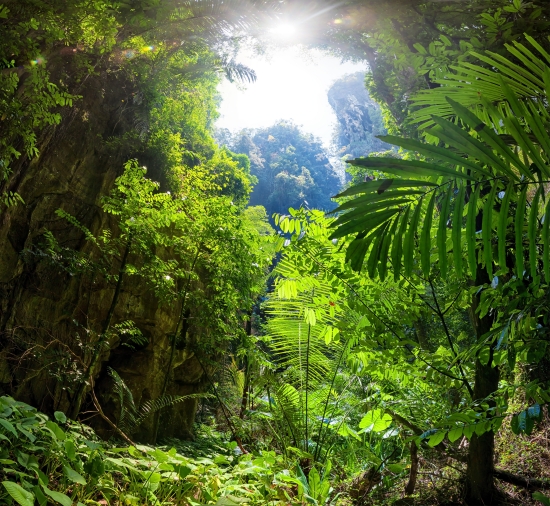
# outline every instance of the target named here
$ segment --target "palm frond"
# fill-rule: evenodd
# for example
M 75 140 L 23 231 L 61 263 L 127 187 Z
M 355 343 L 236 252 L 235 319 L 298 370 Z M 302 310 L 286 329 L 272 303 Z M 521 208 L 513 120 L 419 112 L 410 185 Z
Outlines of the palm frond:
M 384 278 L 390 257 L 397 278 L 403 270 L 407 276 L 416 271 L 427 277 L 435 267 L 445 278 L 450 262 L 462 274 L 462 257 L 467 256 L 470 276 L 475 279 L 478 264 L 492 277 L 495 272 L 505 273 L 512 270 L 520 279 L 529 274 L 534 280 L 542 270 L 549 274 L 548 237 L 544 224 L 546 189 L 550 180 L 550 143 L 547 86 L 550 82 L 550 58 L 534 40 L 528 39 L 545 58 L 541 60 L 519 42 L 508 48 L 514 55 L 525 55 L 528 71 L 499 55 L 479 58 L 494 68 L 488 69 L 470 64 L 462 64 L 463 77 L 446 80 L 441 88 L 428 91 L 416 98 L 416 103 L 427 106 L 416 113 L 415 120 L 428 127 L 430 143 L 388 136 L 381 139 L 412 152 L 404 159 L 364 158 L 347 162 L 399 177 L 369 182 L 347 190 L 336 197 L 349 197 L 333 212 L 339 215 L 333 226 L 332 238 L 354 236 L 347 249 L 348 260 L 357 271 L 366 265 L 369 276 Z
M 456 114 L 446 99 L 448 97 L 468 108 L 486 124 L 492 123 L 499 133 L 503 132 L 498 116 L 508 115 L 512 106 L 501 84 L 505 82 L 519 102 L 540 102 L 546 100 L 546 90 L 550 82 L 550 55 L 530 35 L 525 35 L 528 46 L 516 41 L 505 46 L 511 56 L 522 64 L 517 64 L 510 59 L 496 53 L 488 52 L 481 54 L 473 52 L 469 55 L 475 57 L 484 65 L 462 62 L 452 68 L 456 73 L 435 81 L 441 87 L 420 92 L 410 100 L 418 109 L 412 113 L 410 121 L 424 129 L 434 125 L 433 117 L 448 118 Z M 544 122 L 550 121 L 550 116 L 544 107 L 538 110 Z

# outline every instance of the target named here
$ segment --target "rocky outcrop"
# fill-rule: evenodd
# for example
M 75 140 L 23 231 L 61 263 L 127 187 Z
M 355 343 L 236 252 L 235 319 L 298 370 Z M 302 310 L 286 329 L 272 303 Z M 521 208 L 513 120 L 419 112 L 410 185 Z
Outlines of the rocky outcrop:
M 82 373 L 82 360 L 89 355 L 94 339 L 90 329 L 97 331 L 109 308 L 114 287 L 87 275 L 72 276 L 44 254 L 44 231 L 50 230 L 62 245 L 84 252 L 90 248 L 81 231 L 56 215 L 56 209 L 63 209 L 74 216 L 94 233 L 109 226 L 109 216 L 101 212 L 100 197 L 108 193 L 115 179 L 122 171 L 124 161 L 135 155 L 134 147 L 118 143 L 115 149 L 110 139 L 123 137 L 134 128 L 142 107 L 132 79 L 123 72 L 98 72 L 86 78 L 76 92 L 84 97 L 72 108 L 64 110 L 61 124 L 41 133 L 38 144 L 41 155 L 30 160 L 23 156 L 14 165 L 12 175 L 5 188 L 20 194 L 26 204 L 6 209 L 0 216 L 0 394 L 9 394 L 46 412 L 65 411 L 69 408 L 74 387 Z M 116 418 L 116 404 L 110 399 L 107 366 L 114 368 L 132 390 L 136 404 L 160 396 L 169 361 L 170 335 L 174 332 L 180 308 L 159 306 L 157 299 L 138 281 L 127 276 L 123 283 L 113 322 L 132 319 L 147 339 L 147 345 L 135 350 L 121 346 L 115 339 L 103 353 L 101 363 L 94 375 L 97 392 L 109 414 Z M 173 363 L 174 367 L 168 393 L 181 396 L 204 390 L 203 371 L 192 352 L 179 350 Z M 197 401 L 190 400 L 174 406 L 163 415 L 159 435 L 190 437 Z M 152 423 L 144 424 L 138 437 L 146 441 L 152 437 Z M 148 166 L 151 179 L 159 179 L 162 171 L 159 167 Z M 190 329 L 191 341 L 198 339 L 198 329 Z
M 364 84 L 364 74 L 360 72 L 343 77 L 334 83 L 328 92 L 328 101 L 336 114 L 338 122 L 335 138 L 339 156 L 350 158 L 369 155 L 367 153 L 388 149 L 388 145 L 374 136 L 385 133 L 379 105 L 370 98 Z

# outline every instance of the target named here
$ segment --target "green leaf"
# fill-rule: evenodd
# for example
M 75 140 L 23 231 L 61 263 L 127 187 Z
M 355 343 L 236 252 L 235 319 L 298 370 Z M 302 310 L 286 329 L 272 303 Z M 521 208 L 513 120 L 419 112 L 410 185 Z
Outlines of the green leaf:
M 550 283 L 550 199 L 549 197 L 547 202 L 544 216 L 543 221 L 542 235 L 543 249 L 543 264 L 545 276 L 546 283 Z
M 493 277 L 492 242 L 493 233 L 492 232 L 492 215 L 496 192 L 498 185 L 496 181 L 494 181 L 489 194 L 484 204 L 482 223 L 483 256 L 484 256 L 485 267 L 491 280 Z
M 447 432 L 443 430 L 439 430 L 430 436 L 427 443 L 428 445 L 429 446 L 433 448 L 434 447 L 441 443 L 445 437 L 446 433 Z
M 42 485 L 42 488 L 45 494 L 55 501 L 63 506 L 72 506 L 72 499 L 66 495 L 62 493 L 50 490 L 46 486 Z
M 331 198 L 336 198 L 356 195 L 360 193 L 368 193 L 375 192 L 379 195 L 389 189 L 422 187 L 431 186 L 437 186 L 437 184 L 424 181 L 405 179 L 377 179 L 379 180 L 370 181 L 352 186 Z
M 340 217 L 332 226 L 339 227 L 330 235 L 329 239 L 339 238 L 353 233 L 366 231 L 369 232 L 373 230 L 399 212 L 399 209 L 390 209 L 388 210 L 374 213 L 363 218 L 353 220 L 340 226 L 341 222 Z
M 414 255 L 414 241 L 420 217 L 423 200 L 422 198 L 417 204 L 412 217 L 409 228 L 405 237 L 403 249 L 403 259 L 405 274 L 406 276 L 410 276 L 412 272 Z
M 488 177 L 493 176 L 483 167 L 464 157 L 454 153 L 450 150 L 445 148 L 437 147 L 431 144 L 423 143 L 416 140 L 396 137 L 388 135 L 389 136 L 378 136 L 381 140 L 427 156 L 435 158 L 445 162 L 471 169 L 474 173 L 477 172 Z M 465 175 L 459 176 L 464 179 L 475 179 L 473 176 L 469 178 Z
M 465 183 L 461 181 L 459 184 L 459 190 L 458 195 L 455 201 L 455 206 L 453 216 L 452 230 L 454 266 L 458 277 L 461 278 L 463 270 L 462 265 L 462 224 L 465 201 L 465 191 L 466 187 Z
M 467 108 L 446 96 L 446 100 L 464 123 L 477 132 L 478 136 L 490 146 L 498 153 L 506 159 L 508 163 L 518 167 L 524 167 L 519 158 L 494 131 L 486 125 L 473 113 Z M 518 177 L 508 166 L 505 171 L 508 177 L 517 181 Z
M 433 192 L 427 207 L 422 229 L 420 241 L 421 265 L 424 276 L 429 277 L 431 264 L 430 260 L 431 244 L 431 231 L 435 202 L 436 192 Z
M 448 432 L 447 436 L 450 442 L 454 442 L 460 438 L 462 436 L 463 432 L 463 427 L 459 426 L 452 429 Z
M 26 490 L 16 483 L 8 481 L 1 482 L 9 494 L 19 505 L 24 506 L 34 506 L 34 495 L 30 492 Z
M 69 460 L 74 461 L 76 457 L 76 448 L 74 443 L 72 439 L 66 439 L 64 445 L 66 454 L 69 459 Z
M 36 486 L 34 486 L 32 490 L 40 506 L 47 506 L 48 502 L 47 498 L 44 494 L 41 489 L 37 484 Z
M 479 197 L 481 188 L 481 184 L 477 184 L 475 191 L 470 195 L 470 199 L 468 203 L 466 230 L 466 238 L 468 249 L 468 262 L 471 275 L 475 280 L 477 270 L 476 238 L 476 220 L 478 212 L 477 208 L 477 204 Z
M 538 219 L 539 200 L 544 188 L 541 184 L 538 189 L 531 203 L 531 208 L 529 214 L 528 230 L 529 246 L 529 255 L 531 276 L 533 279 L 537 278 L 538 272 L 538 256 L 537 241 Z
M 0 419 L 0 425 L 1 425 L 6 429 L 12 433 L 13 435 L 17 437 L 18 435 L 16 430 L 14 426 L 8 421 L 1 418 Z
M 378 266 L 379 274 L 381 280 L 384 281 L 385 279 L 388 266 L 389 262 L 388 255 L 390 244 L 394 238 L 397 227 L 399 220 L 397 216 L 393 222 L 393 223 L 385 237 L 380 250 L 380 258 Z
M 370 278 L 374 278 L 377 265 L 380 259 L 381 247 L 386 235 L 386 231 L 388 227 L 388 223 L 384 223 L 375 233 L 375 238 L 367 264 L 367 271 Z
M 450 121 L 432 115 L 432 120 L 439 126 L 428 132 L 431 133 L 442 140 L 446 142 L 451 146 L 458 148 L 470 156 L 474 156 L 480 161 L 490 167 L 494 166 L 506 173 L 509 169 L 500 158 L 495 155 L 488 147 L 461 128 Z M 486 177 L 492 178 L 493 174 L 485 170 L 483 173 Z M 464 178 L 471 179 L 471 177 L 463 176 Z
M 544 495 L 540 492 L 535 492 L 534 494 L 533 492 L 532 498 L 542 503 L 543 505 L 544 506 L 550 506 L 550 497 L 548 497 Z
M 69 466 L 63 466 L 63 470 L 66 477 L 73 482 L 79 484 L 86 485 L 87 483 L 83 476 L 82 476 L 77 472 L 74 470 Z
M 523 279 L 524 265 L 523 236 L 523 228 L 526 206 L 526 202 L 528 187 L 528 185 L 525 185 L 519 196 L 515 217 L 515 241 L 516 263 L 516 274 L 519 279 Z
M 400 275 L 402 263 L 403 245 L 402 239 L 405 237 L 405 233 L 408 222 L 408 218 L 410 210 L 410 206 L 407 207 L 403 215 L 400 217 L 401 221 L 398 232 L 396 238 L 392 244 L 391 256 L 394 275 L 394 280 L 398 281 Z
M 351 160 L 346 162 L 355 166 L 359 166 L 379 170 L 383 172 L 398 175 L 404 177 L 408 177 L 412 175 L 431 177 L 437 177 L 448 176 L 466 179 L 472 179 L 472 177 L 454 169 L 449 168 L 445 166 L 416 160 L 407 160 L 385 157 L 370 157 Z
M 51 431 L 55 436 L 58 440 L 63 441 L 67 438 L 65 433 L 55 422 L 48 420 L 46 423 L 46 427 L 51 430 Z
M 502 270 L 507 270 L 506 263 L 506 240 L 507 226 L 509 214 L 509 208 L 512 195 L 514 192 L 514 187 L 511 182 L 506 189 L 504 197 L 502 201 L 497 228 L 498 244 L 498 249 L 499 265 Z
M 67 418 L 65 414 L 63 412 L 57 411 L 54 414 L 55 419 L 59 422 L 61 423 L 65 423 L 67 422 Z
M 450 206 L 451 198 L 454 192 L 454 181 L 450 181 L 447 193 L 445 195 L 441 208 L 439 220 L 439 225 L 437 235 L 437 241 L 439 257 L 439 264 L 442 278 L 443 277 L 445 280 L 447 272 L 447 228 L 448 218 L 450 210 Z
M 364 429 L 365 432 L 381 432 L 385 430 L 390 426 L 392 422 L 392 418 L 389 414 L 385 413 L 380 409 L 374 409 L 376 410 L 369 411 L 362 419 L 359 424 L 359 428 Z

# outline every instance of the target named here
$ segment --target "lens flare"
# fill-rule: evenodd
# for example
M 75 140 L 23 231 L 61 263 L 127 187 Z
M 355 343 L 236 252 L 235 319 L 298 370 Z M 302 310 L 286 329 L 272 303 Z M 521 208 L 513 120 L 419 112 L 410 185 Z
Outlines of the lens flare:
M 288 23 L 282 23 L 270 29 L 270 33 L 278 38 L 284 39 L 288 39 L 294 36 L 297 32 L 297 28 L 295 25 Z
M 45 59 L 42 57 L 40 56 L 30 62 L 32 66 L 34 66 L 41 65 L 45 63 Z

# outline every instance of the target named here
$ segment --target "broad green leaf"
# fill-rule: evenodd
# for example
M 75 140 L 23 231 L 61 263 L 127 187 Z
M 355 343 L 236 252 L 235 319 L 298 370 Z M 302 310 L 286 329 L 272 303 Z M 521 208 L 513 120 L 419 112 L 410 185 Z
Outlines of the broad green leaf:
M 470 199 L 468 203 L 466 230 L 466 240 L 468 248 L 468 262 L 471 275 L 475 280 L 477 269 L 476 234 L 476 220 L 478 213 L 477 204 L 479 197 L 481 188 L 481 184 L 477 184 L 474 192 L 470 195 Z
M 396 238 L 392 244 L 391 256 L 393 272 L 394 272 L 394 280 L 398 281 L 400 275 L 402 263 L 403 245 L 403 240 L 408 222 L 408 218 L 410 210 L 410 206 L 407 207 L 404 213 L 400 218 L 401 222 L 399 228 Z
M 424 218 L 420 241 L 421 265 L 424 276 L 429 277 L 430 271 L 431 233 L 432 223 L 434 211 L 436 192 L 434 191 L 428 204 Z
M 538 275 L 538 254 L 537 241 L 538 219 L 539 200 L 544 188 L 541 184 L 538 189 L 531 203 L 531 206 L 529 214 L 528 230 L 529 246 L 529 255 L 531 278 L 536 279 Z
M 526 202 L 528 187 L 528 185 L 525 185 L 520 194 L 518 201 L 515 217 L 515 242 L 516 264 L 516 274 L 519 279 L 523 279 L 524 265 L 523 236 L 523 227 L 526 208 Z
M 76 457 L 76 448 L 73 440 L 71 439 L 66 439 L 64 445 L 66 454 L 69 459 L 69 460 L 74 461 Z
M 61 423 L 65 423 L 67 422 L 67 418 L 65 414 L 63 412 L 57 411 L 54 414 L 55 419 L 59 422 Z
M 397 227 L 399 220 L 397 216 L 393 221 L 392 225 L 387 233 L 381 246 L 380 253 L 379 258 L 380 256 L 378 267 L 380 279 L 384 282 L 389 262 L 388 255 L 390 244 L 394 238 Z
M 430 157 L 436 158 L 445 162 L 462 166 L 489 177 L 491 177 L 491 174 L 481 166 L 464 157 L 454 153 L 448 149 L 434 146 L 435 145 L 420 142 L 416 140 L 396 137 L 389 135 L 387 136 L 378 136 L 381 140 Z M 471 179 L 475 179 L 472 175 Z
M 346 162 L 356 166 L 360 166 L 379 170 L 385 173 L 389 173 L 405 177 L 410 177 L 411 175 L 431 177 L 437 177 L 448 176 L 466 179 L 472 179 L 472 176 L 469 176 L 457 170 L 442 165 L 414 160 L 407 160 L 385 157 L 370 157 L 365 158 L 350 160 Z
M 24 506 L 34 506 L 34 495 L 30 492 L 26 490 L 16 483 L 8 481 L 1 482 L 9 494 L 19 505 Z
M 550 497 L 544 495 L 540 492 L 534 492 L 532 496 L 532 498 L 540 502 L 545 506 L 550 506 Z
M 436 446 L 442 442 L 445 437 L 446 433 L 446 431 L 442 430 L 438 430 L 438 431 L 431 435 L 428 440 L 427 442 L 428 446 L 432 447 L 432 448 Z
M 63 506 L 72 506 L 72 502 L 71 498 L 64 494 L 59 492 L 50 490 L 50 489 L 43 485 L 42 484 L 42 488 L 45 494 L 55 501 L 55 502 L 60 504 Z
M 410 225 L 407 231 L 404 242 L 403 251 L 403 259 L 405 275 L 410 277 L 412 271 L 414 256 L 414 242 L 417 229 L 419 223 L 421 210 L 423 202 L 422 198 L 417 204 L 411 219 Z
M 492 241 L 493 236 L 492 223 L 492 215 L 496 192 L 498 185 L 496 181 L 494 181 L 488 196 L 484 204 L 482 222 L 483 255 L 486 269 L 490 279 L 494 278 L 493 277 Z
M 73 482 L 76 483 L 84 485 L 87 483 L 83 476 L 82 476 L 77 472 L 69 466 L 63 466 L 63 470 L 66 477 Z
M 437 186 L 437 184 L 424 181 L 405 179 L 379 179 L 374 181 L 370 181 L 352 186 L 331 198 L 336 198 L 356 195 L 360 193 L 368 193 L 375 192 L 379 195 L 389 189 L 406 188 L 433 186 Z
M 377 265 L 380 259 L 381 248 L 386 235 L 386 232 L 389 224 L 385 223 L 376 231 L 375 235 L 376 237 L 372 247 L 370 255 L 367 264 L 367 271 L 370 278 L 374 278 Z
M 51 431 L 55 436 L 58 440 L 63 441 L 67 438 L 65 433 L 55 422 L 48 420 L 46 423 L 46 427 L 51 430 Z
M 450 181 L 448 184 L 449 187 L 445 195 L 441 208 L 439 219 L 439 225 L 437 235 L 437 244 L 439 256 L 439 265 L 442 277 L 446 279 L 447 269 L 447 238 L 448 218 L 450 210 L 450 206 L 451 198 L 454 193 L 454 181 Z
M 453 215 L 452 231 L 454 267 L 459 278 L 462 276 L 462 224 L 465 201 L 465 191 L 466 187 L 465 183 L 461 181 L 459 184 L 459 190 L 458 195 L 455 201 L 455 205 Z
M 450 442 L 454 442 L 460 438 L 462 436 L 463 432 L 463 427 L 459 426 L 452 429 L 448 432 L 447 436 Z
M 385 413 L 380 409 L 374 409 L 376 410 L 369 411 L 362 419 L 359 424 L 360 428 L 368 432 L 372 431 L 375 432 L 381 432 L 385 430 L 390 426 L 392 422 L 392 418 L 389 414 Z
M 543 263 L 545 278 L 546 283 L 550 283 L 550 219 L 550 198 L 546 197 L 548 200 L 546 206 L 543 220 L 542 231 L 543 253 Z
M 506 239 L 507 227 L 511 197 L 514 192 L 514 187 L 511 182 L 506 189 L 502 202 L 499 215 L 499 219 L 497 227 L 498 245 L 498 253 L 500 269 L 506 270 L 506 254 L 507 248 Z
M 8 421 L 1 418 L 0 419 L 0 425 L 17 437 L 18 435 L 16 430 L 14 426 Z

